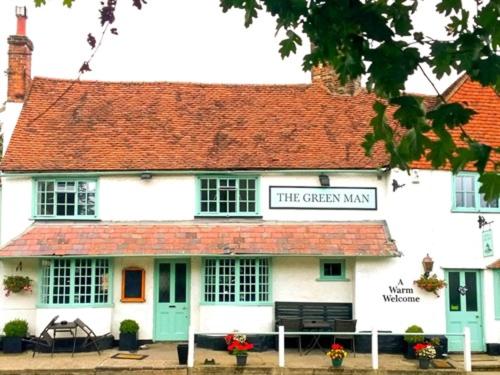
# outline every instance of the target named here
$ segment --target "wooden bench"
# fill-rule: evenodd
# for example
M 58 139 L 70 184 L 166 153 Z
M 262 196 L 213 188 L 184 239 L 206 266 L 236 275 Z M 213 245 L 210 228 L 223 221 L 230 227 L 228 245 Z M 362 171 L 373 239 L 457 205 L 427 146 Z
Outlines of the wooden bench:
M 277 325 L 280 319 L 293 319 L 325 321 L 333 324 L 335 319 L 352 319 L 352 303 L 320 302 L 301 302 L 275 301 L 275 321 Z

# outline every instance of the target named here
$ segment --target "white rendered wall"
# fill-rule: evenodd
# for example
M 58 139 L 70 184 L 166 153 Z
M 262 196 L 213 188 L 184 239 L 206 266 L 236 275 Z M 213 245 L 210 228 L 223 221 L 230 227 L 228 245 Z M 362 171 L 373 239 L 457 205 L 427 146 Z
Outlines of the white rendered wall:
M 3 154 L 4 156 L 7 149 L 14 130 L 16 124 L 23 106 L 23 103 L 19 103 L 7 102 L 5 105 L 5 110 L 2 114 L 1 123 L 2 121 L 2 129 L 1 129 L 3 136 Z
M 1 192 L 2 196 L 1 227 L 0 238 L 2 245 L 6 243 L 26 230 L 33 222 L 31 219 L 32 201 L 32 182 L 31 178 L 16 178 L 2 177 L 2 187 Z

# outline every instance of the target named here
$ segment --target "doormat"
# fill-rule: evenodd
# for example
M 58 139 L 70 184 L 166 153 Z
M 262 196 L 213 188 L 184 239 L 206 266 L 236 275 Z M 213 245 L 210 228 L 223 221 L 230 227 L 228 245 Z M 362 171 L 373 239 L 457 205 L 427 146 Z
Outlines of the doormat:
M 148 355 L 135 354 L 131 353 L 118 353 L 114 355 L 110 358 L 120 359 L 139 360 L 141 360 L 148 357 Z
M 440 369 L 455 368 L 450 362 L 444 359 L 436 359 L 432 360 L 432 363 L 435 368 Z

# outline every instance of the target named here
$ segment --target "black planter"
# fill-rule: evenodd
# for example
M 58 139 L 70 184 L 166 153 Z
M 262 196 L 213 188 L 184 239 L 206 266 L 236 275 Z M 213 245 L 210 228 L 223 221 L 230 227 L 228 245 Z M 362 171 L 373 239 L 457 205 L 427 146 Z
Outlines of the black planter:
M 247 355 L 236 355 L 236 362 L 237 366 L 245 366 L 247 363 Z
M 137 334 L 127 333 L 120 333 L 119 340 L 119 350 L 130 351 L 137 351 L 138 349 L 138 345 Z
M 3 340 L 3 352 L 6 353 L 21 353 L 23 348 L 22 343 L 22 338 L 20 337 L 4 337 Z
M 419 368 L 422 369 L 429 369 L 430 365 L 430 359 L 428 358 L 419 358 Z
M 177 349 L 179 365 L 187 365 L 188 353 L 188 344 L 179 344 L 177 345 Z
M 403 354 L 406 359 L 416 359 L 416 356 L 414 348 L 415 343 L 409 343 L 405 341 L 403 341 Z
M 496 356 L 500 355 L 500 344 L 496 343 L 487 343 L 486 346 L 487 350 L 487 354 L 492 356 Z

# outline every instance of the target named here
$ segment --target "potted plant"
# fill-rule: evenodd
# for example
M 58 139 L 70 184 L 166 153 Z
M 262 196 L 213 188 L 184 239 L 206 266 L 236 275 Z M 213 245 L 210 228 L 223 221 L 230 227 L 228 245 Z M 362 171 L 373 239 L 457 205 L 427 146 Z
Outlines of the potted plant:
M 139 330 L 139 325 L 135 320 L 127 319 L 122 321 L 121 320 L 119 331 L 120 331 L 119 340 L 119 350 L 135 351 L 138 349 L 138 345 L 137 334 Z
M 342 345 L 340 344 L 334 343 L 336 344 L 332 344 L 331 349 L 325 354 L 331 359 L 332 363 L 332 366 L 336 368 L 341 367 L 343 360 L 347 355 L 347 353 L 344 349 Z
M 225 340 L 227 345 L 227 349 L 229 353 L 236 356 L 236 362 L 238 366 L 243 366 L 247 364 L 248 351 L 253 349 L 254 345 L 248 342 L 246 335 L 232 333 L 225 336 Z
M 414 346 L 414 349 L 417 357 L 419 361 L 419 368 L 422 369 L 428 369 L 430 365 L 430 360 L 435 358 L 436 356 L 436 351 L 434 347 L 431 343 L 419 343 Z
M 415 284 L 422 289 L 426 290 L 426 291 L 434 293 L 437 297 L 439 297 L 438 290 L 443 288 L 447 285 L 445 281 L 438 278 L 436 274 L 434 274 L 431 276 L 425 275 L 427 274 L 422 274 L 420 278 L 419 279 L 414 281 L 414 285 Z
M 26 337 L 28 330 L 28 324 L 26 320 L 16 319 L 6 323 L 3 329 L 5 336 L 3 339 L 3 353 L 22 353 L 22 339 Z
M 32 284 L 33 280 L 26 276 L 21 276 L 17 275 L 11 276 L 6 276 L 3 281 L 4 290 L 5 292 L 5 296 L 9 296 L 12 293 L 18 293 L 26 291 L 32 292 Z
M 404 349 L 404 354 L 405 358 L 412 359 L 416 359 L 414 348 L 413 348 L 415 344 L 424 342 L 424 335 L 405 335 L 403 339 L 406 346 Z M 413 325 L 407 328 L 406 333 L 423 333 L 423 329 L 417 325 Z

